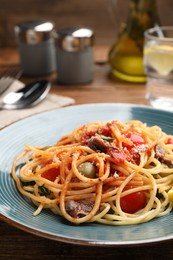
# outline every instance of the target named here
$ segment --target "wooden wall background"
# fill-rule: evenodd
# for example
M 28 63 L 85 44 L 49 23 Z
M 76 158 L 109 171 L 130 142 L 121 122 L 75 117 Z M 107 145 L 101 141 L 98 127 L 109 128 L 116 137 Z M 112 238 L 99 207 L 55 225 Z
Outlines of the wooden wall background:
M 118 6 L 114 10 L 112 3 L 116 4 L 116 0 L 17 0 L 13 1 L 9 0 L 0 0 L 0 47 L 12 47 L 16 45 L 14 34 L 14 28 L 15 24 L 25 21 L 35 19 L 46 19 L 54 21 L 57 29 L 59 29 L 68 26 L 79 25 L 93 28 L 96 34 L 96 44 L 112 44 L 116 36 L 119 25 L 119 21 L 124 21 L 126 18 L 128 6 L 128 0 L 118 0 Z M 173 25 L 173 0 L 157 0 L 158 11 L 163 25 Z

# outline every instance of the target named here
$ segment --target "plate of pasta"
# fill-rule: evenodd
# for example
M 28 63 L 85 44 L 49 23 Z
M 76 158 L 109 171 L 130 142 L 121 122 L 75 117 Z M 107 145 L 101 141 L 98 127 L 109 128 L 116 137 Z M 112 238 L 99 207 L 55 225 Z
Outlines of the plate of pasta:
M 165 111 L 161 111 L 148 107 L 129 104 L 102 103 L 100 104 L 87 104 L 71 106 L 41 113 L 19 121 L 1 130 L 0 135 L 0 190 L 0 215 L 3 220 L 28 232 L 51 239 L 63 242 L 94 246 L 123 246 L 153 243 L 173 239 L 173 113 Z

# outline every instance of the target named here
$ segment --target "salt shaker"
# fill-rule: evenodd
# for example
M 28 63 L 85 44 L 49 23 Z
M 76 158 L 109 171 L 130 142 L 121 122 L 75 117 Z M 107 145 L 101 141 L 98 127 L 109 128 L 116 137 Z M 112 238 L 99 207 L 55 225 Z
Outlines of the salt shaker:
M 65 84 L 85 84 L 91 82 L 93 79 L 93 54 L 94 36 L 94 31 L 88 28 L 78 27 L 71 27 L 62 29 L 57 32 L 56 47 L 57 66 L 58 82 Z
M 19 53 L 20 57 L 22 70 L 25 75 L 34 76 L 39 76 L 47 74 L 51 72 L 56 71 L 56 61 L 55 38 L 55 31 L 53 22 L 40 20 L 38 21 L 30 21 L 19 24 L 15 26 L 15 33 L 19 49 Z

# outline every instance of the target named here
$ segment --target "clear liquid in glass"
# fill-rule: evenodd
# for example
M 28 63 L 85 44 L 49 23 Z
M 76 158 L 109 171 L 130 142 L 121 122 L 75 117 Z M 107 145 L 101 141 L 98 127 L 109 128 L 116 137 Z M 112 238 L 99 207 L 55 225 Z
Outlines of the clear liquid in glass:
M 165 43 L 159 44 L 153 40 L 146 43 L 144 50 L 144 65 L 148 80 L 147 81 L 147 86 L 146 97 L 150 102 L 153 107 L 166 110 L 173 111 L 173 45 L 169 45 Z

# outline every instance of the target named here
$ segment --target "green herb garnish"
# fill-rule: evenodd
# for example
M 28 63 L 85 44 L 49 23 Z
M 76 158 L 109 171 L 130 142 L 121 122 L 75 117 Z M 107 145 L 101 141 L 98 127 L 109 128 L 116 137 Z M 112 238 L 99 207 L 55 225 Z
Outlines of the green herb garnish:
M 162 193 L 157 190 L 156 197 L 159 199 L 163 199 L 164 197 Z
M 111 142 L 114 141 L 114 138 L 107 136 L 99 134 L 100 138 L 104 140 L 105 141 Z
M 50 191 L 44 186 L 44 184 L 41 186 L 39 186 L 40 192 L 41 190 L 41 195 L 48 196 L 50 195 Z
M 25 186 L 34 186 L 35 185 L 35 181 L 31 181 L 27 182 L 21 181 L 22 185 Z

